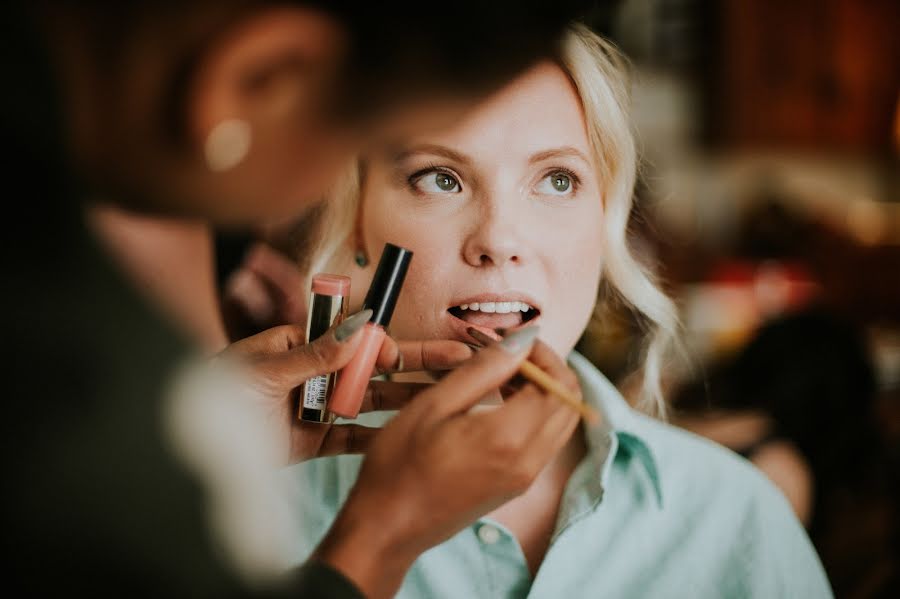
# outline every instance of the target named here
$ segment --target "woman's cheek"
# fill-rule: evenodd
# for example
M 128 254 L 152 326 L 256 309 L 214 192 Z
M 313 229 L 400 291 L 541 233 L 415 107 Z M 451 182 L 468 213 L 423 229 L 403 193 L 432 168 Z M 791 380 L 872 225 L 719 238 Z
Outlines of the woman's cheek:
M 601 266 L 600 248 L 595 235 L 586 233 L 563 244 L 558 244 L 553 251 L 555 258 L 550 266 L 551 298 L 553 322 L 545 322 L 546 328 L 553 329 L 545 332 L 545 337 L 556 351 L 562 355 L 568 354 L 581 336 L 592 315 L 597 296 Z
M 447 249 L 449 241 L 438 237 L 433 223 L 424 223 L 409 213 L 396 209 L 396 201 L 391 210 L 369 211 L 364 224 L 364 234 L 370 254 L 372 273 L 385 243 L 393 243 L 413 251 L 413 258 L 390 327 L 392 334 L 402 338 L 426 338 L 431 335 L 429 323 L 433 319 L 431 315 L 435 309 L 435 303 L 445 301 L 435 296 L 435 291 L 448 289 L 448 278 L 441 278 L 442 258 L 446 261 L 447 252 L 441 252 L 442 247 Z M 390 215 L 389 219 L 383 217 Z
M 433 314 L 440 309 L 445 300 L 439 293 L 447 288 L 447 280 L 444 278 L 444 285 L 439 283 L 440 278 L 438 265 L 429 260 L 430 255 L 413 250 L 414 255 L 391 327 L 398 336 L 406 338 L 430 338 L 437 334 L 432 329 Z

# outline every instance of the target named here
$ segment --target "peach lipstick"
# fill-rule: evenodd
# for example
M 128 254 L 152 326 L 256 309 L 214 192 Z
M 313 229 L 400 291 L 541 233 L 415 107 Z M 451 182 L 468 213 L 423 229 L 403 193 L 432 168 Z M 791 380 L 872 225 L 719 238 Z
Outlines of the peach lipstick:
M 307 321 L 306 334 L 307 342 L 312 342 L 328 331 L 331 327 L 346 318 L 350 291 L 350 277 L 321 273 L 314 276 L 312 280 L 309 312 Z M 326 410 L 327 400 L 335 385 L 335 376 L 333 373 L 313 377 L 303 384 L 301 394 L 299 416 L 301 420 L 313 422 L 329 422 L 330 416 Z

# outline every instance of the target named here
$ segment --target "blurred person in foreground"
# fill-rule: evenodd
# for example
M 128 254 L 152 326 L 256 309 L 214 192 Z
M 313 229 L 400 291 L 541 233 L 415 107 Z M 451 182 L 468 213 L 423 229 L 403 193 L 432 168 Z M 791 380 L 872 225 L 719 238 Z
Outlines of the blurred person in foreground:
M 82 219 L 85 201 L 100 201 L 132 211 L 234 225 L 295 216 L 328 189 L 347 158 L 366 143 L 453 119 L 474 101 L 552 50 L 570 16 L 564 2 L 540 12 L 464 2 L 444 7 L 441 19 L 417 11 L 325 3 L 231 1 L 180 3 L 37 2 L 9 4 L 2 22 L 4 107 L 0 115 L 7 151 L 4 179 L 20 210 L 6 237 L 14 250 L 5 252 L 4 336 L 11 350 L 5 437 L 6 542 L 14 554 L 7 586 L 35 593 L 126 591 L 151 594 L 232 595 L 292 591 L 306 597 L 390 596 L 417 555 L 527 487 L 558 446 L 501 437 L 467 409 L 486 392 L 505 383 L 535 343 L 533 333 L 511 336 L 495 350 L 481 352 L 439 383 L 416 396 L 417 387 L 386 387 L 369 395 L 368 409 L 398 407 L 409 428 L 428 424 L 431 432 L 409 460 L 408 428 L 375 437 L 360 426 L 329 427 L 326 434 L 291 424 L 291 390 L 310 376 L 342 368 L 356 347 L 364 313 L 307 346 L 298 326 L 277 327 L 230 347 L 210 364 L 202 361 L 168 320 L 120 274 L 87 233 Z M 298 571 L 285 573 L 279 544 L 284 510 L 272 485 L 276 465 L 320 455 L 367 450 L 371 465 L 311 561 Z M 381 369 L 451 367 L 469 358 L 470 350 L 460 343 L 387 343 L 378 361 Z M 528 384 L 507 404 L 533 407 L 515 413 L 533 425 L 564 408 Z M 556 376 L 563 376 L 564 364 L 539 343 L 531 357 Z M 440 449 L 479 425 L 486 430 L 451 456 Z M 407 518 L 388 521 L 378 512 L 388 505 Z M 509 431 L 534 428 L 506 422 Z M 161 260 L 194 260 L 190 253 Z M 437 401 L 443 416 L 430 418 Z

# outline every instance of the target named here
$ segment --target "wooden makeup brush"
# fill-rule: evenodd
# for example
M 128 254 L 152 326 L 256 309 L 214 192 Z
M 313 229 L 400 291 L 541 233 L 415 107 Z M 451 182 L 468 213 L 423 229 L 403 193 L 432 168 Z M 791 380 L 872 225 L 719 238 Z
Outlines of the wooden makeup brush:
M 520 375 L 557 398 L 576 411 L 590 424 L 597 424 L 600 419 L 599 413 L 581 400 L 561 383 L 549 375 L 528 359 L 520 364 L 518 371 Z M 477 329 L 470 327 L 466 329 L 470 336 L 485 347 L 495 344 L 497 340 Z

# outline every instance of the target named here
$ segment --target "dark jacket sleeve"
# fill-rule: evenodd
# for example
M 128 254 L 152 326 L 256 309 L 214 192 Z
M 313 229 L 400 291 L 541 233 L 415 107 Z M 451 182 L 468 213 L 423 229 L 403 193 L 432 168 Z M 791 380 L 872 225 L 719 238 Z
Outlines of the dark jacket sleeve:
M 326 564 L 315 561 L 310 561 L 295 571 L 292 587 L 296 590 L 303 599 L 364 599 L 364 596 L 353 583 L 339 572 Z

